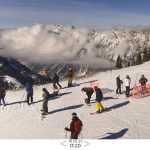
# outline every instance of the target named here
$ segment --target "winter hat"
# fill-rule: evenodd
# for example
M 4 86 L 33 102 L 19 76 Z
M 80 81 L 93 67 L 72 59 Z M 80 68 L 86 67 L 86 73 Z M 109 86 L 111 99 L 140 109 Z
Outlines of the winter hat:
M 96 86 L 94 86 L 94 89 L 98 89 L 98 87 Z
M 74 111 L 72 114 L 73 119 L 75 117 L 77 117 L 77 115 Z
M 84 87 L 80 90 L 83 91 L 87 90 L 86 89 L 86 87 Z
M 43 88 L 42 91 L 45 92 L 46 90 L 46 88 Z

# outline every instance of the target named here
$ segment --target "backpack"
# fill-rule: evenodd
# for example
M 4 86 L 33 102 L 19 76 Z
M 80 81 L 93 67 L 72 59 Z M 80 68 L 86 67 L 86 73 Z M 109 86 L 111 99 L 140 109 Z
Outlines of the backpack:
M 79 134 L 80 134 L 80 133 L 82 129 L 82 125 L 83 127 L 82 121 L 78 119 L 78 121 L 77 119 L 74 123 L 74 128 L 76 133 Z

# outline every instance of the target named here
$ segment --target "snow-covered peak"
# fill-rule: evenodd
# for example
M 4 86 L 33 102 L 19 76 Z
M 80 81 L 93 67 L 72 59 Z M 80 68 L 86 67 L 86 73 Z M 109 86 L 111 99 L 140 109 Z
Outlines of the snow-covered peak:
M 44 25 L 36 24 L 29 27 L 22 27 L 15 29 L 9 30 L 5 30 L 1 31 L 0 36 L 0 47 L 3 47 L 3 50 L 0 51 L 1 56 L 9 56 L 17 58 L 20 58 L 24 61 L 29 62 L 39 63 L 60 62 L 69 62 L 77 60 L 77 55 L 81 49 L 87 49 L 87 52 L 84 57 L 88 57 L 93 60 L 100 56 L 103 58 L 108 58 L 114 61 L 119 54 L 123 57 L 130 56 L 138 50 L 142 50 L 146 46 L 150 47 L 149 36 L 150 31 L 148 28 L 145 32 L 144 28 L 140 30 L 135 28 L 130 29 L 124 28 L 116 28 L 108 31 L 98 30 L 86 28 L 82 28 L 67 26 L 64 27 L 60 25 Z M 35 56 L 37 57 L 31 57 L 31 55 Z M 84 61 L 83 57 L 82 58 Z

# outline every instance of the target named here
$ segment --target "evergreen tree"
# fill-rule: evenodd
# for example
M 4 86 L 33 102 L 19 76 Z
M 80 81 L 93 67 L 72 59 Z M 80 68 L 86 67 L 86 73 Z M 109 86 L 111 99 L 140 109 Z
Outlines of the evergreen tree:
M 136 60 L 136 65 L 142 64 L 142 59 L 141 52 L 138 52 Z
M 149 58 L 147 48 L 145 48 L 143 52 L 143 62 L 145 62 L 149 60 Z
M 2 75 L 0 75 L 0 85 L 1 87 L 4 83 L 4 79 Z
M 148 62 L 150 59 L 150 47 L 148 50 Z
M 116 67 L 118 68 L 122 68 L 122 60 L 119 54 L 116 61 Z

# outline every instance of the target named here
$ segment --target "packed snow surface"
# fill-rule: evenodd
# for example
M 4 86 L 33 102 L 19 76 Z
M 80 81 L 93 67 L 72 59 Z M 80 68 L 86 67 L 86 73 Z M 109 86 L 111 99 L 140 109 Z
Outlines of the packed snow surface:
M 108 138 L 115 139 L 119 138 L 128 139 L 146 139 L 150 138 L 150 108 L 150 97 L 146 97 L 141 99 L 126 98 L 124 94 L 119 96 L 115 94 L 116 84 L 116 78 L 119 74 L 123 82 L 127 73 L 131 78 L 132 82 L 131 87 L 139 84 L 138 81 L 142 74 L 144 74 L 150 82 L 150 76 L 149 72 L 150 68 L 150 62 L 137 66 L 118 70 L 114 70 L 105 72 L 100 72 L 94 76 L 74 81 L 75 86 L 70 88 L 64 88 L 60 90 L 61 96 L 50 100 L 48 104 L 49 110 L 49 114 L 43 119 L 41 119 L 42 95 L 42 88 L 46 87 L 51 94 L 52 92 L 52 84 L 49 84 L 41 86 L 34 86 L 34 104 L 29 106 L 23 102 L 26 98 L 25 90 L 17 91 L 8 91 L 6 95 L 6 101 L 8 105 L 4 107 L 2 105 L 0 108 L 0 123 L 1 127 L 0 134 L 0 138 L 18 138 L 25 139 L 29 138 L 38 139 L 44 138 L 45 139 L 64 139 L 66 135 L 64 128 L 70 125 L 72 112 L 76 112 L 83 123 L 83 127 L 82 134 L 79 138 L 90 139 L 95 139 Z M 86 97 L 85 93 L 81 92 L 81 88 L 85 86 L 89 86 L 92 81 L 99 83 L 102 90 L 104 94 L 104 98 L 102 102 L 104 106 L 108 108 L 110 111 L 95 115 L 91 115 L 90 113 L 95 111 L 95 94 L 93 94 L 91 101 L 91 105 L 87 106 L 84 102 L 84 98 Z M 63 88 L 67 86 L 67 81 L 60 82 Z M 68 131 L 67 138 L 69 138 L 70 134 Z M 122 89 L 125 90 L 124 84 Z

